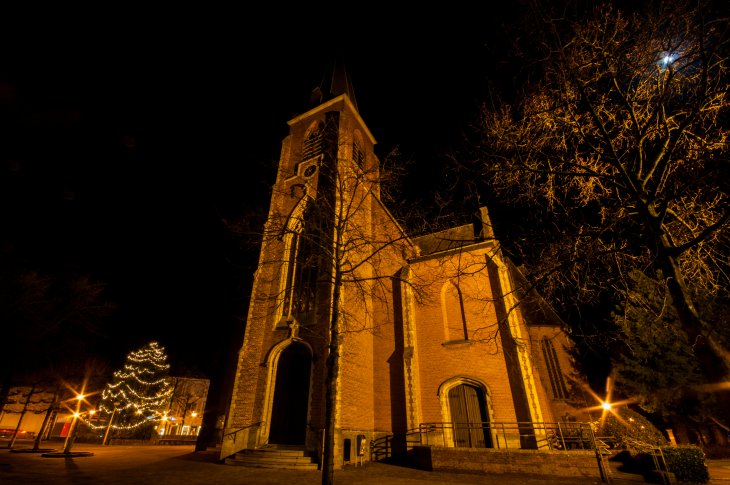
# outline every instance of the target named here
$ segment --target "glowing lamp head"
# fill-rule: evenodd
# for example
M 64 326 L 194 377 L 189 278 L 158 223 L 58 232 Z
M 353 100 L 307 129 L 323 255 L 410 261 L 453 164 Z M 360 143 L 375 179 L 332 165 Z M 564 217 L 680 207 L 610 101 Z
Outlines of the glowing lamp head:
M 601 406 L 604 410 L 609 411 L 612 407 L 612 405 L 608 402 L 603 402 L 601 405 Z
M 73 415 L 74 418 L 78 418 L 81 414 L 82 413 L 77 412 L 76 411 Z
M 77 394 L 76 397 L 76 399 L 80 401 L 84 399 L 85 396 L 82 394 Z

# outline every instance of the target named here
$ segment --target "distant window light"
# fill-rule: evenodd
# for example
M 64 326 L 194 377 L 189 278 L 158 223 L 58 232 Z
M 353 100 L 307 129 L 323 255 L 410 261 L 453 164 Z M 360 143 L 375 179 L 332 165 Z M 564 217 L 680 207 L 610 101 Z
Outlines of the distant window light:
M 568 395 L 567 389 L 560 366 L 557 355 L 552 342 L 546 337 L 542 337 L 541 345 L 547 368 L 552 389 L 554 398 L 557 399 L 567 399 Z

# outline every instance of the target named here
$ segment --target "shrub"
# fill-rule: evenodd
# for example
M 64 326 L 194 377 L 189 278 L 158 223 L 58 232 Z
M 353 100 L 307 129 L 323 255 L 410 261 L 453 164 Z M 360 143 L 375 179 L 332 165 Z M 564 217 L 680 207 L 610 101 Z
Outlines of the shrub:
M 681 445 L 676 447 L 668 446 L 661 447 L 669 471 L 675 474 L 677 480 L 686 482 L 705 483 L 709 481 L 709 472 L 705 460 L 705 455 L 702 449 L 695 445 Z
M 640 414 L 626 407 L 621 407 L 607 413 L 597 432 L 601 436 L 611 436 L 615 438 L 618 447 L 625 449 L 629 449 L 633 448 L 632 443 L 636 441 L 649 445 L 661 446 L 667 444 L 665 437 L 662 434 L 652 423 Z

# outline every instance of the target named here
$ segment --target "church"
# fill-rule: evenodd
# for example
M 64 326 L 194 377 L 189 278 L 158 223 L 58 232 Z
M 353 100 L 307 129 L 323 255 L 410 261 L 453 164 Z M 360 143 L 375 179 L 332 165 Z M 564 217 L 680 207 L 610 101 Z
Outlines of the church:
M 569 419 L 587 422 L 572 392 L 574 371 L 568 349 L 571 344 L 558 317 L 527 287 L 516 267 L 502 255 L 486 208 L 481 208 L 473 223 L 433 233 L 411 235 L 396 221 L 380 197 L 381 166 L 374 150 L 377 141 L 360 115 L 348 75 L 340 67 L 327 88 L 314 90 L 312 108 L 288 121 L 289 132 L 283 141 L 245 327 L 226 417 L 221 460 L 242 451 L 277 446 L 302 448 L 321 458 L 327 415 L 334 426 L 334 467 L 376 457 L 379 444 L 406 448 L 411 435 L 447 447 L 496 448 L 536 448 L 545 424 Z

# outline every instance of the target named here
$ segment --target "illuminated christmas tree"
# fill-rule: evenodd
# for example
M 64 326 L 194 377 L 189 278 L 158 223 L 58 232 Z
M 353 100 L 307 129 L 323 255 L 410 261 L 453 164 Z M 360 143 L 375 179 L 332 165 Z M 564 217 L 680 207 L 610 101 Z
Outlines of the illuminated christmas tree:
M 173 391 L 169 377 L 169 366 L 164 348 L 159 346 L 157 342 L 152 342 L 142 348 L 129 354 L 123 369 L 115 372 L 112 380 L 102 392 L 102 399 L 99 406 L 100 411 L 107 414 L 113 421 L 111 425 L 113 429 L 137 430 L 141 432 L 134 435 L 149 434 L 163 415 Z

